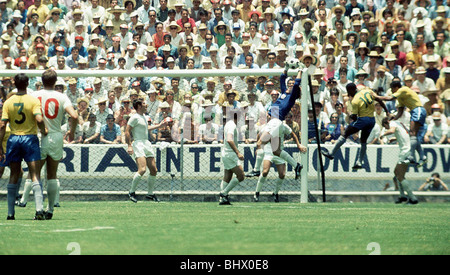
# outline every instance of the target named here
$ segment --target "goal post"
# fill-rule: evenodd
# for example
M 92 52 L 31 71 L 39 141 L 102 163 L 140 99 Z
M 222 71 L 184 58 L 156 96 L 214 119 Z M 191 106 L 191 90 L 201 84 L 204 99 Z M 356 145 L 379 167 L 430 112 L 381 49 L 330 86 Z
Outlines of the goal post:
M 308 147 L 308 107 L 309 91 L 308 78 L 309 76 L 307 68 L 303 69 L 301 85 L 301 107 L 302 105 L 301 112 L 301 144 Z M 303 166 L 301 173 L 300 182 L 301 186 L 301 194 L 300 203 L 307 203 L 308 201 L 308 155 L 309 151 L 305 154 L 301 154 L 301 159 L 300 161 Z

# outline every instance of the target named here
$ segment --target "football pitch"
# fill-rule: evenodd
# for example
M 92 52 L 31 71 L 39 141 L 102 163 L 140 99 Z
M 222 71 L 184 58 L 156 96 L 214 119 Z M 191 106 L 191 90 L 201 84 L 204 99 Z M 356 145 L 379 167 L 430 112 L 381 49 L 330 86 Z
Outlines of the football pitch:
M 393 203 L 309 203 L 235 202 L 229 206 L 221 206 L 212 202 L 158 202 L 140 201 L 136 204 L 129 201 L 99 201 L 85 202 L 63 201 L 60 208 L 55 208 L 53 220 L 33 221 L 34 211 L 34 203 L 30 201 L 26 208 L 16 207 L 16 221 L 6 221 L 6 201 L 0 201 L 0 255 L 49 255 L 67 255 L 72 254 L 93 255 L 273 255 L 368 255 L 373 253 L 383 255 L 450 254 L 450 236 L 449 232 L 450 204 L 442 203 L 420 203 L 416 205 L 397 205 Z

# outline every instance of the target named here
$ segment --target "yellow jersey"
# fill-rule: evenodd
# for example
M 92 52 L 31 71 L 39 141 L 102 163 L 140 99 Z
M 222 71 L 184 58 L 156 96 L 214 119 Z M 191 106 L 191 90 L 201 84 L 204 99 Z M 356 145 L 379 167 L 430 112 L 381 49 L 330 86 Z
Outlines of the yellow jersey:
M 364 89 L 357 92 L 351 102 L 352 110 L 352 114 L 356 114 L 360 117 L 374 117 L 374 110 L 375 112 L 374 102 L 373 91 L 370 89 Z
M 408 87 L 404 86 L 396 91 L 392 96 L 397 99 L 398 103 L 398 107 L 406 107 L 411 110 L 415 109 L 415 108 L 423 106 L 421 102 L 419 97 L 416 92 Z
M 41 115 L 41 106 L 40 101 L 36 98 L 32 96 L 27 94 L 21 95 L 15 95 L 5 101 L 3 108 L 2 119 L 4 121 L 9 121 L 11 131 L 11 135 L 37 135 L 38 131 L 37 123 L 35 119 L 35 115 Z

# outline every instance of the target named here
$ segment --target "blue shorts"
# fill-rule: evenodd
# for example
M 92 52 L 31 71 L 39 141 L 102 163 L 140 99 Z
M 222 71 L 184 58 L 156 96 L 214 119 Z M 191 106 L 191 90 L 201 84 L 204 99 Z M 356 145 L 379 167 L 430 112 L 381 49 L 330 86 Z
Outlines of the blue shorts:
M 364 131 L 362 130 L 367 130 L 371 131 L 375 124 L 375 118 L 373 117 L 358 117 L 356 121 L 352 122 L 350 125 L 358 129 L 359 130 Z
M 352 134 L 356 133 L 358 130 L 362 132 L 360 137 L 361 143 L 366 143 L 367 140 L 376 122 L 374 117 L 358 117 L 357 120 L 351 123 L 346 131 L 345 136 L 346 138 Z
M 410 119 L 411 121 L 418 122 L 422 125 L 424 125 L 426 122 L 426 115 L 427 115 L 426 111 L 424 107 L 416 107 L 416 108 L 410 111 L 411 118 Z
M 6 159 L 8 164 L 12 162 L 20 162 L 23 160 L 27 162 L 39 161 L 41 159 L 40 152 L 40 144 L 37 135 L 11 135 L 7 142 L 6 155 Z

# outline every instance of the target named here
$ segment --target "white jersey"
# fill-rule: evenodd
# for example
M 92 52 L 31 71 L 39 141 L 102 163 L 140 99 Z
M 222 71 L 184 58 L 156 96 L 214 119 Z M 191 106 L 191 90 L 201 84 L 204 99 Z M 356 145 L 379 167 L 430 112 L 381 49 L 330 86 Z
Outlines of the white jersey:
M 233 140 L 236 146 L 238 146 L 238 136 L 237 127 L 234 121 L 233 120 L 229 120 L 225 125 L 224 130 L 224 140 L 223 153 L 234 153 L 234 151 L 231 147 L 226 141 L 229 134 L 233 135 Z
M 399 121 L 390 121 L 389 123 L 389 127 L 391 128 L 395 127 L 395 131 L 394 134 L 397 140 L 399 147 L 399 153 L 398 164 L 403 164 L 407 160 L 410 155 L 410 138 L 408 133 L 404 125 Z
M 32 95 L 40 100 L 44 122 L 47 128 L 49 133 L 61 132 L 61 128 L 65 113 L 65 109 L 70 106 L 72 106 L 70 99 L 64 94 L 56 91 L 50 90 L 40 90 L 33 93 Z
M 287 125 L 285 123 L 281 123 L 281 125 L 279 129 L 280 146 L 280 150 L 283 150 L 284 148 L 284 137 L 292 133 L 292 129 Z M 268 142 L 264 147 L 263 149 L 265 154 L 269 154 L 272 155 L 273 153 L 271 142 Z
M 390 121 L 389 126 L 391 127 L 389 128 L 395 127 L 396 130 L 395 130 L 394 134 L 396 138 L 400 148 L 409 147 L 410 145 L 410 138 L 408 133 L 405 127 L 401 122 L 397 121 Z
M 141 115 L 137 113 L 133 113 L 135 114 L 132 114 L 128 122 L 128 125 L 132 127 L 132 134 L 135 141 L 138 140 L 148 140 L 148 116 L 144 115 Z

